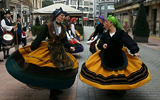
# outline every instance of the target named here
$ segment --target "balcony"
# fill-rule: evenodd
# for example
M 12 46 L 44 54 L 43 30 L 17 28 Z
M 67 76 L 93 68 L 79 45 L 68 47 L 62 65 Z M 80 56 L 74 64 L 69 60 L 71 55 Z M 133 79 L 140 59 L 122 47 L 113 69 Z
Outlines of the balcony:
M 136 3 L 143 2 L 147 0 L 118 0 L 120 1 L 116 0 L 115 0 L 114 7 L 115 5 L 115 9 L 120 8 L 121 8 L 132 5 Z

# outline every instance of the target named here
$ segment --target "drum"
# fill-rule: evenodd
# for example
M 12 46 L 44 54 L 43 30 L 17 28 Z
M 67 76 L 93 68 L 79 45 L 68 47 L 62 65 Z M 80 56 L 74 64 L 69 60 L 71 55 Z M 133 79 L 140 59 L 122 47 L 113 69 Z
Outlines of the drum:
M 13 40 L 13 36 L 12 33 L 7 33 L 3 35 L 3 38 L 2 43 L 6 45 L 12 44 Z

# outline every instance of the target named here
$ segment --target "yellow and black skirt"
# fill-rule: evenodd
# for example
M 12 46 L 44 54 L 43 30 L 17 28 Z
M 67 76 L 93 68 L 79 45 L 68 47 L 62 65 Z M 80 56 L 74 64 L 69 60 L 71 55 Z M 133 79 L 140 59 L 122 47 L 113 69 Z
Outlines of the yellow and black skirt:
M 128 53 L 126 48 L 124 46 L 123 50 L 125 53 L 127 57 L 128 63 L 127 67 L 124 69 L 115 71 L 111 71 L 104 69 L 101 65 L 101 58 L 99 57 L 99 53 L 102 51 L 97 51 L 96 53 L 89 57 L 87 61 L 82 65 L 82 67 L 79 77 L 80 75 L 80 80 L 87 84 L 100 89 L 115 90 L 127 90 L 137 88 L 147 83 L 151 80 L 151 76 L 149 70 L 148 70 L 146 65 L 139 59 L 133 56 Z
M 78 70 L 78 62 L 71 54 L 66 52 L 66 53 L 70 59 L 74 62 L 74 67 L 71 69 L 61 71 L 50 61 L 50 57 L 48 49 L 48 42 L 44 42 L 43 44 L 42 42 L 38 49 L 35 50 L 31 52 L 28 52 L 30 48 L 30 45 L 23 48 L 21 48 L 15 52 L 7 59 L 6 64 L 7 71 L 15 78 L 20 81 L 28 85 L 35 87 L 45 88 L 52 89 L 66 89 L 72 86 L 75 80 Z

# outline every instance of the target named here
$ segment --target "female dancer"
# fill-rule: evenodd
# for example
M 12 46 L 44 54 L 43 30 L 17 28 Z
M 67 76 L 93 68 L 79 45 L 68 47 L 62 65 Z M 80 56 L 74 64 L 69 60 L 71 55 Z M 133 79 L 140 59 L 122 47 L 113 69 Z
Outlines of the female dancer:
M 122 30 L 120 25 L 117 19 L 110 15 L 107 19 L 107 23 L 108 31 L 102 34 L 102 36 L 99 42 L 98 47 L 101 51 L 99 51 L 89 57 L 87 61 L 82 65 L 82 67 L 80 75 L 80 80 L 87 84 L 95 87 L 100 89 L 113 90 L 117 90 L 113 92 L 117 94 L 117 96 L 123 96 L 123 95 L 126 91 L 124 90 L 127 90 L 137 88 L 149 82 L 151 78 L 149 70 L 148 70 L 146 65 L 139 59 L 136 57 L 139 57 L 138 50 L 139 52 L 139 47 L 138 47 L 136 42 L 132 40 L 132 38 Z M 122 45 L 124 45 L 130 50 L 131 54 L 128 53 L 126 48 Z
M 57 98 L 54 93 L 60 93 L 62 92 L 57 90 L 61 89 L 65 89 L 70 88 L 73 84 L 75 80 L 76 75 L 78 71 L 78 63 L 76 59 L 69 53 L 65 52 L 65 48 L 69 49 L 72 51 L 76 50 L 75 49 L 75 48 L 71 46 L 67 39 L 66 34 L 66 27 L 60 23 L 64 20 L 64 13 L 62 9 L 60 8 L 61 9 L 57 9 L 52 13 L 53 21 L 44 26 L 43 30 L 41 31 L 37 37 L 32 43 L 31 45 L 25 47 L 18 50 L 12 54 L 9 58 L 6 63 L 6 67 L 8 71 L 13 77 L 22 82 L 32 87 L 46 88 L 50 89 L 50 94 L 49 98 L 52 100 L 57 100 Z M 48 42 L 42 42 L 47 36 L 48 38 Z
M 92 34 L 88 40 L 93 40 L 97 34 L 98 36 L 98 38 L 97 37 L 96 41 L 92 42 L 90 45 L 90 52 L 93 54 L 96 52 L 95 45 L 98 39 L 102 36 L 102 34 L 104 30 L 103 21 L 104 23 L 104 17 L 100 15 L 99 14 L 98 21 L 101 23 L 97 25 L 94 33 L 92 33 Z

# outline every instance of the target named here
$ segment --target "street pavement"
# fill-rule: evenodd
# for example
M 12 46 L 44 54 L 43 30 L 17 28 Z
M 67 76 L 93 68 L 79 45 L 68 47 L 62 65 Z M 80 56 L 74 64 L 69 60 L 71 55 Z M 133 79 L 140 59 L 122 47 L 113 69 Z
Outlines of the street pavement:
M 139 47 L 140 47 L 140 51 L 139 53 L 141 57 L 140 59 L 147 65 L 151 73 L 151 77 L 152 77 L 151 81 L 145 85 L 136 89 L 128 90 L 124 96 L 122 98 L 110 97 L 107 96 L 107 90 L 101 90 L 88 85 L 84 83 L 79 80 L 79 74 L 78 72 L 77 78 L 74 84 L 71 88 L 64 90 L 63 91 L 65 92 L 57 97 L 61 100 L 160 100 L 160 77 L 159 79 L 160 73 L 160 38 L 153 36 L 152 35 L 149 39 L 149 43 L 138 43 Z M 0 62 L 0 100 L 48 100 L 49 95 L 49 91 L 48 89 L 38 90 L 30 88 L 29 87 L 13 78 L 7 71 L 5 67 L 5 60 L 4 62 Z M 88 58 L 91 54 L 89 51 L 89 45 L 86 45 L 86 42 L 91 33 L 94 31 L 94 27 L 85 27 L 84 30 L 84 40 L 82 41 L 81 42 L 84 47 L 84 52 L 83 52 L 79 54 L 75 54 L 76 57 L 79 62 L 79 73 L 81 69 L 81 66 Z M 0 59 L 4 58 L 3 57 L 3 53 L 1 51 L 0 53 Z M 10 54 L 14 52 L 15 48 L 10 49 Z M 29 41 L 32 36 L 30 34 Z M 28 42 L 29 45 L 32 42 Z

